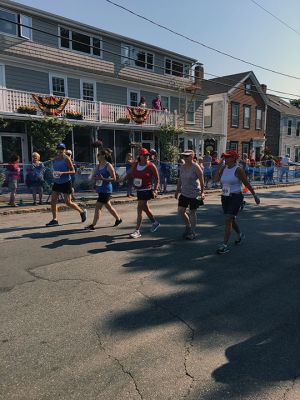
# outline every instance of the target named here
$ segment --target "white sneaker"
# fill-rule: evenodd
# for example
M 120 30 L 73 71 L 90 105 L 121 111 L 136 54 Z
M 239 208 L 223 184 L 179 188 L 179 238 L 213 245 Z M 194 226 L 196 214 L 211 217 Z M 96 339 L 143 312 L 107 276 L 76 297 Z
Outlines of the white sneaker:
M 141 234 L 139 230 L 134 231 L 131 235 L 130 233 L 130 237 L 136 239 L 141 237 Z
M 227 245 L 223 244 L 219 246 L 217 250 L 216 249 L 217 254 L 225 254 L 229 252 L 229 249 Z
M 154 232 L 159 228 L 160 224 L 158 221 L 154 221 L 156 222 L 152 223 L 151 232 L 153 233 Z

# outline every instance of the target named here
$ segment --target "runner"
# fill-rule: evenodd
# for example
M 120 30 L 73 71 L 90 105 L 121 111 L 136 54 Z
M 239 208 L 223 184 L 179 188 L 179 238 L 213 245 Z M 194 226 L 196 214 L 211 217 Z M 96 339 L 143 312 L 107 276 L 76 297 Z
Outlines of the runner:
M 118 226 L 122 223 L 122 219 L 119 216 L 114 208 L 113 208 L 110 200 L 112 195 L 112 184 L 116 179 L 116 175 L 113 165 L 107 160 L 111 159 L 110 154 L 105 150 L 100 150 L 97 156 L 99 163 L 96 168 L 94 173 L 94 177 L 96 185 L 96 191 L 98 194 L 98 198 L 95 209 L 94 218 L 92 224 L 89 225 L 84 229 L 94 231 L 100 215 L 103 205 L 107 209 L 110 214 L 115 218 L 115 222 L 114 226 Z
M 79 205 L 71 200 L 72 188 L 71 179 L 71 175 L 76 173 L 72 162 L 69 157 L 65 154 L 66 150 L 65 144 L 61 143 L 57 145 L 57 156 L 52 163 L 53 167 L 53 171 L 54 183 L 52 188 L 51 203 L 51 208 L 53 219 L 45 226 L 54 226 L 58 225 L 57 214 L 57 203 L 60 193 L 63 194 L 66 205 L 72 208 L 80 213 L 82 223 L 85 222 L 87 214 L 87 210 L 80 208 Z
M 153 215 L 149 207 L 148 202 L 151 199 L 155 198 L 157 195 L 157 191 L 160 184 L 158 172 L 156 166 L 148 160 L 150 154 L 146 148 L 140 148 L 138 162 L 134 164 L 128 175 L 129 179 L 131 176 L 133 179 L 133 183 L 137 191 L 137 198 L 138 202 L 137 211 L 137 221 L 136 230 L 129 237 L 136 239 L 141 237 L 140 228 L 142 223 L 143 215 L 143 211 L 144 211 L 152 223 L 151 232 L 155 232 L 159 227 L 160 225 Z M 154 191 L 152 188 L 152 180 L 154 180 Z
M 177 183 L 177 188 L 175 194 L 175 198 L 178 199 L 178 213 L 184 221 L 186 227 L 183 236 L 185 239 L 194 240 L 196 236 L 195 231 L 197 220 L 196 210 L 202 204 L 205 197 L 204 192 L 204 182 L 202 170 L 198 163 L 194 161 L 194 154 L 193 150 L 185 150 L 181 155 L 184 159 L 185 163 L 180 168 L 180 176 Z M 179 199 L 178 198 L 178 193 L 181 193 Z M 187 213 L 187 208 L 189 208 L 189 213 Z
M 241 232 L 236 220 L 237 215 L 243 202 L 242 183 L 251 193 L 255 200 L 256 204 L 260 204 L 260 200 L 254 191 L 246 176 L 245 171 L 237 163 L 239 156 L 235 151 L 229 151 L 224 153 L 225 161 L 225 166 L 220 166 L 220 168 L 216 174 L 215 181 L 220 181 L 222 186 L 222 194 L 221 198 L 222 202 L 222 206 L 225 218 L 224 239 L 223 244 L 218 247 L 217 252 L 219 254 L 224 254 L 229 252 L 228 243 L 232 229 L 236 232 L 238 236 L 235 242 L 236 245 L 240 244 L 245 238 L 245 235 Z

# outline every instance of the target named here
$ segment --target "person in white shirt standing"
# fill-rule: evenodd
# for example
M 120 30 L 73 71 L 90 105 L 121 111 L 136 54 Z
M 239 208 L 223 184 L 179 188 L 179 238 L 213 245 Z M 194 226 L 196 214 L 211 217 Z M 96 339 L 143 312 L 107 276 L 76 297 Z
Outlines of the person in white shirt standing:
M 256 204 L 260 204 L 260 200 L 254 191 L 246 176 L 245 172 L 242 167 L 237 164 L 239 157 L 236 151 L 229 151 L 223 154 L 225 161 L 225 165 L 221 165 L 214 178 L 217 181 L 221 181 L 222 191 L 221 199 L 222 203 L 222 206 L 225 218 L 224 237 L 223 243 L 218 247 L 217 252 L 219 254 L 224 254 L 229 252 L 228 243 L 231 235 L 232 229 L 236 232 L 238 236 L 235 242 L 236 245 L 240 244 L 245 238 L 245 236 L 241 231 L 237 223 L 236 218 L 243 202 L 242 183 L 250 191 L 254 198 Z
M 279 181 L 282 182 L 283 182 L 283 178 L 285 175 L 286 183 L 288 183 L 289 182 L 288 177 L 289 170 L 290 158 L 288 154 L 286 154 L 285 157 L 282 158 L 280 164 L 280 177 Z

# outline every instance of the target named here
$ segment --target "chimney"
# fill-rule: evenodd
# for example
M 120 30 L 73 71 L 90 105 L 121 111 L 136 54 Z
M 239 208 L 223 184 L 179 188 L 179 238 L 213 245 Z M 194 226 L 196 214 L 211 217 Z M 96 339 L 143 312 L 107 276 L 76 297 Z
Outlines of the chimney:
M 194 82 L 195 86 L 196 86 L 200 88 L 202 85 L 202 81 L 204 77 L 204 69 L 202 64 L 198 64 L 195 66 L 194 73 Z
M 267 85 L 265 84 L 261 84 L 261 88 L 262 90 L 266 95 L 267 89 Z

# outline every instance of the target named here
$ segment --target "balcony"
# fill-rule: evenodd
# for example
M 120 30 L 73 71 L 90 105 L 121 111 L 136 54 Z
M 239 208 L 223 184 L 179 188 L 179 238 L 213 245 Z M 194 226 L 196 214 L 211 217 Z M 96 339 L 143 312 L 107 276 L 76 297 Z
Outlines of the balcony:
M 104 125 L 121 126 L 128 124 L 130 129 L 136 127 L 150 128 L 168 125 L 176 125 L 177 121 L 177 114 L 166 111 L 162 111 L 150 109 L 148 118 L 142 125 L 130 120 L 127 106 L 102 102 L 95 102 L 71 98 L 70 97 L 67 105 L 59 117 L 66 118 L 66 112 L 74 112 L 82 114 L 82 119 L 79 123 L 85 122 L 96 123 Z M 42 117 L 44 114 L 39 110 L 37 105 L 32 97 L 32 93 L 28 92 L 8 89 L 4 88 L 0 88 L 0 113 L 14 114 L 21 115 L 18 111 L 18 107 L 35 107 L 37 111 L 36 115 L 33 116 L 24 114 L 23 117 L 34 118 Z M 34 93 L 39 96 L 45 96 L 45 94 L 40 94 Z

